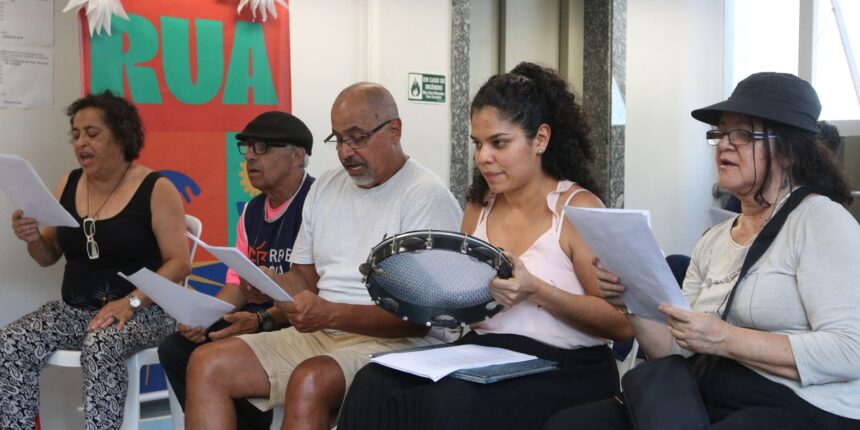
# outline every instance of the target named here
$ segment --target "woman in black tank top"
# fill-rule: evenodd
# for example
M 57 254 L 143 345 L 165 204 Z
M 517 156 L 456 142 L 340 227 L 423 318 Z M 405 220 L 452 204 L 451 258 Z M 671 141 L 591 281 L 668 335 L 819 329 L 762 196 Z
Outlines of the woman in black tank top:
M 63 300 L 50 302 L 0 330 L 0 382 L 0 428 L 34 428 L 38 404 L 38 372 L 53 352 L 60 349 L 80 350 L 84 382 L 84 408 L 88 428 L 117 429 L 121 426 L 123 407 L 128 382 L 125 360 L 138 351 L 158 345 L 174 328 L 174 321 L 131 284 L 118 276 L 117 272 L 128 274 L 147 268 L 174 282 L 179 282 L 191 271 L 184 231 L 184 209 L 177 190 L 156 172 L 134 162 L 143 146 L 143 131 L 137 109 L 127 101 L 107 92 L 78 99 L 67 110 L 71 125 L 72 147 L 80 167 L 61 180 L 54 191 L 60 203 L 81 225 L 75 228 L 42 226 L 18 209 L 13 215 L 13 229 L 17 237 L 26 243 L 28 254 L 42 266 L 50 266 L 65 257 L 66 261 L 61 289 Z

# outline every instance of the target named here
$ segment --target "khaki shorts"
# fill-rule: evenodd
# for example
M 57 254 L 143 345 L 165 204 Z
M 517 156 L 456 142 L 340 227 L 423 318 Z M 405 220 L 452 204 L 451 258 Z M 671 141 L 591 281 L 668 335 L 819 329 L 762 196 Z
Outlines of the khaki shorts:
M 249 346 L 267 373 L 271 387 L 268 399 L 248 399 L 261 410 L 266 411 L 284 403 L 286 388 L 292 372 L 300 363 L 310 358 L 322 355 L 330 356 L 337 362 L 343 372 L 348 390 L 357 371 L 369 362 L 370 356 L 375 353 L 440 343 L 442 342 L 433 338 L 409 338 L 387 339 L 347 333 L 332 334 L 324 331 L 319 331 L 312 333 L 301 333 L 291 327 L 277 331 L 238 336 Z

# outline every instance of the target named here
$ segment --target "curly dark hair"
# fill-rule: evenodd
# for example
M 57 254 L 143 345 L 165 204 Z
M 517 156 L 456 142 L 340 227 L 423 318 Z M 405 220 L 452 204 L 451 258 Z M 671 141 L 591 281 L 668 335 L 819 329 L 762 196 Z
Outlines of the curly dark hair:
M 776 160 L 784 160 L 788 165 L 786 172 L 791 186 L 799 185 L 807 187 L 813 191 L 847 207 L 853 202 L 850 189 L 842 168 L 838 165 L 837 160 L 832 151 L 820 136 L 806 130 L 780 123 L 763 121 L 763 128 L 777 135 L 774 140 L 773 151 L 769 145 L 763 145 L 765 153 L 765 165 L 764 178 L 761 185 L 755 191 L 754 200 L 768 208 L 772 204 L 764 199 L 764 192 L 771 178 L 771 158 L 772 152 Z
M 576 182 L 599 197 L 600 191 L 592 173 L 595 155 L 590 136 L 590 127 L 585 114 L 576 99 L 567 82 L 554 70 L 523 61 L 510 72 L 493 76 L 479 89 L 471 104 L 471 115 L 486 107 L 495 107 L 501 118 L 519 126 L 530 139 L 534 138 L 540 125 L 547 124 L 551 130 L 550 140 L 541 159 L 542 170 L 555 179 L 565 179 Z M 476 167 L 467 197 L 469 202 L 483 204 L 490 187 Z
M 72 123 L 75 115 L 82 110 L 88 108 L 95 108 L 101 111 L 101 117 L 116 138 L 123 150 L 125 160 L 129 162 L 138 158 L 141 150 L 144 145 L 144 131 L 137 107 L 122 97 L 116 96 L 110 90 L 96 94 L 89 94 L 71 103 L 66 110 L 66 114 Z

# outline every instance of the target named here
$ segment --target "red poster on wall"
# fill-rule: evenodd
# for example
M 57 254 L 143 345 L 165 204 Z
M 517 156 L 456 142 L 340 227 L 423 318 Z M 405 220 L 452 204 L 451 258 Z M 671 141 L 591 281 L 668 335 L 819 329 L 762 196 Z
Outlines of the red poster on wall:
M 237 152 L 235 136 L 255 116 L 269 110 L 291 111 L 289 11 L 279 6 L 278 18 L 269 16 L 267 22 L 254 21 L 248 8 L 237 16 L 237 2 L 225 0 L 122 0 L 130 20 L 112 17 L 110 34 L 90 36 L 84 13 L 80 12 L 83 93 L 110 90 L 134 102 L 140 110 L 146 131 L 146 143 L 139 162 L 162 173 L 173 182 L 185 200 L 186 212 L 203 220 L 203 239 L 212 245 L 234 244 L 235 224 L 244 203 L 256 194 L 244 175 L 244 159 Z M 196 259 L 191 283 L 197 288 L 212 293 L 223 284 L 225 268 L 206 255 Z

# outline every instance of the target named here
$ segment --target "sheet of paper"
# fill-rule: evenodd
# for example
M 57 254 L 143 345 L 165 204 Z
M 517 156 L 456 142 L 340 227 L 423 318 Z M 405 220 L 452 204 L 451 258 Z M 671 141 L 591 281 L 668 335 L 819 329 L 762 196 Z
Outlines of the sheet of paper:
M 54 39 L 54 29 L 53 20 L 54 9 L 53 0 L 0 0 L 0 43 L 47 47 L 53 45 Z
M 715 207 L 708 208 L 708 214 L 711 228 L 712 227 L 738 215 L 738 213 Z
M 0 107 L 5 108 L 30 109 L 50 109 L 53 105 L 53 48 L 0 45 Z
M 214 256 L 234 271 L 247 282 L 268 296 L 277 301 L 292 301 L 292 297 L 258 267 L 234 247 L 222 247 L 209 245 L 190 234 L 185 235 L 192 239 Z
M 661 304 L 667 304 L 682 309 L 691 310 L 678 285 L 649 227 L 647 217 L 640 211 L 609 209 L 596 209 L 574 208 L 565 206 L 564 210 L 568 218 L 606 269 L 618 275 L 622 284 L 628 288 L 623 297 L 629 311 L 644 318 L 665 322 L 666 316 L 656 308 Z
M 437 381 L 453 372 L 462 369 L 501 364 L 513 363 L 536 359 L 537 357 L 500 348 L 477 345 L 460 345 L 456 346 L 445 347 L 403 352 L 397 352 L 371 358 L 370 361 L 398 370 Z
M 79 227 L 79 223 L 60 204 L 48 189 L 29 162 L 20 157 L 9 154 L 0 154 L 0 187 L 9 199 L 11 208 L 23 210 L 24 216 L 35 218 L 40 225 L 47 226 Z
M 129 281 L 142 291 L 166 312 L 180 323 L 193 327 L 208 327 L 224 315 L 234 309 L 233 305 L 217 298 L 197 291 L 192 288 L 185 288 L 170 281 L 146 268 L 143 268 L 131 275 L 117 274 L 121 277 Z

